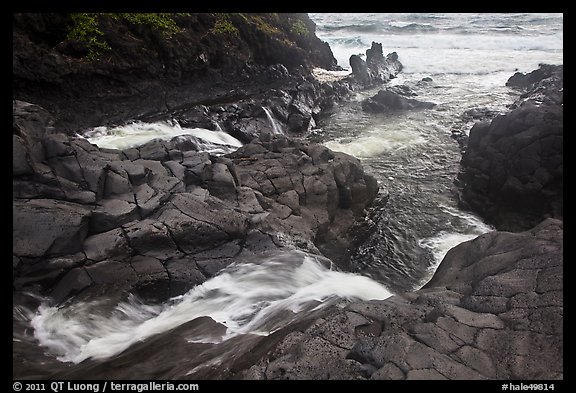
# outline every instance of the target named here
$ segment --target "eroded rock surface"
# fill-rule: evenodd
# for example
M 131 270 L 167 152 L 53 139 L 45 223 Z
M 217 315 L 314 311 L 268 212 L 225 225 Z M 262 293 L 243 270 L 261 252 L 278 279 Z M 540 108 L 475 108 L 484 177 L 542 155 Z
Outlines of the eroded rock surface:
M 521 233 L 491 232 L 453 248 L 446 256 L 432 279 L 421 290 L 395 295 L 385 300 L 354 302 L 342 308 L 335 307 L 308 326 L 291 331 L 259 362 L 236 376 L 242 378 L 275 379 L 501 379 L 523 380 L 563 379 L 563 222 L 553 219 L 548 219 L 531 230 Z

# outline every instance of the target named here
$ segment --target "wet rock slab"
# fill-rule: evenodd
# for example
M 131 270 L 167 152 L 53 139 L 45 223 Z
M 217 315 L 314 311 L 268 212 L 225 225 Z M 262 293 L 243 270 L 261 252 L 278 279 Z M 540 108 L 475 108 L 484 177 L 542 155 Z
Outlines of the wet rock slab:
M 462 244 L 449 251 L 431 280 L 421 290 L 395 295 L 385 300 L 353 302 L 342 308 L 334 308 L 307 327 L 287 334 L 277 346 L 252 367 L 238 374 L 236 378 L 281 379 L 481 379 L 524 380 L 563 379 L 563 222 L 548 218 L 535 228 L 522 233 L 490 232 Z

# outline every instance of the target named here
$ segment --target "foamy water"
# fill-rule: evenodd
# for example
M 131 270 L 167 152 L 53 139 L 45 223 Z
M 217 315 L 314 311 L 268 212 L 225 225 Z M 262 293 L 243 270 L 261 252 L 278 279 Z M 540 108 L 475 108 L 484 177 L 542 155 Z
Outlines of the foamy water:
M 94 144 L 101 148 L 106 148 L 123 150 L 134 147 L 140 146 L 154 139 L 168 140 L 180 136 L 191 136 L 198 146 L 199 151 L 206 151 L 215 154 L 223 154 L 231 152 L 242 146 L 242 142 L 221 130 L 211 130 L 200 128 L 191 128 L 181 127 L 179 123 L 175 121 L 154 123 L 138 122 L 133 122 L 122 126 L 114 127 L 97 127 L 84 133 L 81 136 L 86 138 L 89 142 Z
M 392 295 L 383 285 L 363 276 L 331 270 L 316 257 L 302 252 L 292 251 L 261 261 L 245 264 L 233 264 L 213 278 L 195 287 L 184 295 L 174 298 L 162 305 L 146 305 L 133 297 L 127 302 L 118 304 L 112 313 L 104 313 L 101 300 L 88 303 L 75 303 L 61 307 L 42 306 L 31 321 L 40 344 L 63 361 L 78 363 L 88 358 L 105 359 L 120 353 L 134 344 L 155 335 L 161 334 L 200 317 L 207 316 L 226 327 L 225 333 L 219 337 L 204 335 L 186 338 L 190 342 L 222 342 L 242 334 L 268 335 L 305 314 L 304 312 L 327 306 L 337 299 L 384 299 Z
M 364 242 L 352 257 L 352 265 L 356 271 L 373 277 L 395 291 L 418 289 L 427 282 L 450 248 L 493 229 L 472 213 L 461 210 L 458 206 L 455 180 L 459 171 L 460 149 L 452 134 L 467 134 L 477 120 L 464 116 L 470 109 L 480 113 L 503 114 L 520 93 L 505 86 L 507 80 L 516 72 L 531 72 L 542 63 L 563 64 L 563 14 L 413 13 L 351 13 L 347 14 L 309 14 L 317 25 L 317 36 L 330 44 L 339 65 L 349 69 L 349 58 L 353 53 L 363 56 L 374 40 L 382 44 L 384 54 L 396 52 L 403 67 L 402 72 L 387 85 L 408 85 L 417 95 L 415 99 L 436 103 L 433 109 L 374 114 L 363 112 L 360 102 L 378 92 L 381 87 L 358 94 L 351 104 L 338 105 L 328 118 L 318 125 L 322 128 L 313 137 L 331 149 L 351 154 L 361 159 L 365 169 L 376 177 L 387 200 L 385 205 L 378 205 L 371 213 L 370 219 L 375 223 Z
M 381 42 L 385 53 L 396 51 L 404 67 L 404 73 L 427 73 L 433 75 L 452 73 L 485 75 L 497 71 L 512 73 L 517 69 L 526 72 L 536 68 L 541 61 L 558 64 L 563 62 L 563 15 L 551 13 L 542 14 L 446 13 L 363 13 L 313 14 L 309 16 L 318 24 L 317 35 L 330 44 L 339 65 L 349 69 L 349 57 L 353 54 L 364 54 L 372 41 Z

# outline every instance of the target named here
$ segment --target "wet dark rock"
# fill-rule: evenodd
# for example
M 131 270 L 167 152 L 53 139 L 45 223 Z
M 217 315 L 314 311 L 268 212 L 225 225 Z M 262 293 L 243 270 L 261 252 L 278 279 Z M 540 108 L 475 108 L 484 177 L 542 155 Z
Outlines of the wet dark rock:
M 538 69 L 526 74 L 517 72 L 511 77 L 510 77 L 506 83 L 506 87 L 507 86 L 523 89 L 529 89 L 533 85 L 545 79 L 547 79 L 557 74 L 559 69 L 558 66 L 545 64 L 541 64 Z
M 562 284 L 563 249 L 563 224 L 560 220 L 548 219 L 529 231 L 520 233 L 490 232 L 463 243 L 449 251 L 431 280 L 420 290 L 396 295 L 384 300 L 352 302 L 345 306 L 330 308 L 304 328 L 292 329 L 254 365 L 239 373 L 235 378 L 282 379 L 493 379 L 512 380 L 563 379 L 563 307 Z
M 88 288 L 92 285 L 92 280 L 86 271 L 82 266 L 69 271 L 53 288 L 50 292 L 51 299 L 57 304 L 62 302 L 74 295 L 75 295 Z
M 412 95 L 409 90 L 405 91 L 401 89 L 399 94 L 397 89 L 389 89 L 385 90 L 381 90 L 374 96 L 362 102 L 362 109 L 369 112 L 378 113 L 402 110 L 408 110 L 429 109 L 437 105 L 431 102 L 420 101 L 412 98 L 406 98 L 405 95 Z
M 367 65 L 365 61 L 358 55 L 352 55 L 349 60 L 351 68 L 353 75 L 355 75 L 358 80 L 367 84 L 369 83 L 369 75 Z
M 155 303 L 163 301 L 171 296 L 170 287 L 170 281 L 169 273 L 162 262 L 155 258 L 136 255 L 131 259 L 130 264 L 138 276 L 138 280 L 135 286 L 131 291 L 143 301 Z
M 405 97 L 411 97 L 419 95 L 417 93 L 413 91 L 413 89 L 406 85 L 396 85 L 394 86 L 390 86 L 386 88 L 387 91 L 392 92 L 398 95 Z
M 189 291 L 194 286 L 200 284 L 206 280 L 206 278 L 198 269 L 194 261 L 186 258 L 180 259 L 172 259 L 166 262 L 167 270 L 169 277 L 169 293 L 171 297 L 182 295 Z
M 22 138 L 16 135 L 13 135 L 12 145 L 13 147 L 13 175 L 17 176 L 26 175 L 30 175 L 34 173 L 28 151 L 24 145 L 24 142 Z
M 54 120 L 53 116 L 45 109 L 37 105 L 15 99 L 13 102 L 13 133 L 23 139 L 28 144 L 27 149 L 33 161 L 41 161 L 44 157 L 44 151 L 42 142 L 45 136 L 53 133 Z
M 166 225 L 153 219 L 147 219 L 139 221 L 122 226 L 122 228 L 128 240 L 129 245 L 134 252 L 141 255 L 154 257 L 162 260 L 179 254 L 178 248 L 171 235 Z
M 84 242 L 83 249 L 87 259 L 94 261 L 101 261 L 107 259 L 124 258 L 132 253 L 127 239 L 124 235 L 122 228 L 115 227 L 115 229 L 87 237 Z
M 341 254 L 340 250 L 329 246 L 332 242 L 320 239 L 337 238 L 347 239 L 346 231 L 350 228 L 350 223 L 366 214 L 364 210 L 376 198 L 377 186 L 375 179 L 364 173 L 358 160 L 342 153 L 335 153 L 324 147 L 315 145 L 305 145 L 285 139 L 277 139 L 270 142 L 259 142 L 246 145 L 228 156 L 236 163 L 235 168 L 240 184 L 257 192 L 255 196 L 260 206 L 270 214 L 264 218 L 260 225 L 275 228 L 274 232 L 281 232 L 308 248 L 312 240 L 310 233 L 316 233 L 317 246 L 327 245 L 322 251 L 337 262 L 346 259 L 346 255 Z
M 513 109 L 508 114 L 496 116 L 490 123 L 477 123 L 470 131 L 466 151 L 462 159 L 462 170 L 459 177 L 462 187 L 461 200 L 465 206 L 478 212 L 499 229 L 516 231 L 528 229 L 547 217 L 563 218 L 563 112 L 562 93 L 563 89 L 562 66 L 544 67 L 537 75 L 550 75 L 532 85 L 528 91 L 513 105 Z
M 491 121 L 495 116 L 499 114 L 499 112 L 486 107 L 481 107 L 477 108 L 473 108 L 466 111 L 461 116 L 462 120 L 467 122 L 472 121 Z
M 91 211 L 84 206 L 73 203 L 48 199 L 37 199 L 26 201 L 14 200 L 13 205 L 13 251 L 15 255 L 33 257 L 73 254 L 82 249 L 82 243 L 88 232 L 88 228 Z
M 378 192 L 377 181 L 364 172 L 359 160 L 323 147 L 265 134 L 226 156 L 217 157 L 188 149 L 178 141 L 156 141 L 124 151 L 100 149 L 81 138 L 56 133 L 43 137 L 44 160 L 35 162 L 29 151 L 28 131 L 22 127 L 22 137 L 18 136 L 15 159 L 22 170 L 14 174 L 13 231 L 14 259 L 33 258 L 39 268 L 31 270 L 26 263 L 14 263 L 14 286 L 24 290 L 36 285 L 43 294 L 53 294 L 58 303 L 73 295 L 89 298 L 104 293 L 116 296 L 132 291 L 158 301 L 163 296 L 181 294 L 235 261 L 250 261 L 274 250 L 296 246 L 314 253 L 329 255 L 337 262 L 345 263 L 352 236 L 350 230 L 356 221 L 361 220 Z M 65 266 L 46 262 L 57 257 L 67 258 L 78 253 L 84 256 L 74 264 Z M 301 102 L 313 103 L 312 96 L 302 94 Z M 156 297 L 151 294 L 154 288 L 159 291 Z
M 352 55 L 350 58 L 350 64 L 352 71 L 352 78 L 364 88 L 385 83 L 394 78 L 402 69 L 402 65 L 398 60 L 397 52 L 393 52 L 384 57 L 381 43 L 372 42 L 372 47 L 366 50 L 366 62 L 358 55 Z

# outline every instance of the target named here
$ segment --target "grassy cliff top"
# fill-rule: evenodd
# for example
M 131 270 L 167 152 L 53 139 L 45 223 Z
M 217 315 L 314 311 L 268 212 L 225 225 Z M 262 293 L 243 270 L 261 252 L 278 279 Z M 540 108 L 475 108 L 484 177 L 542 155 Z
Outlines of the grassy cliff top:
M 282 63 L 289 69 L 299 65 L 329 67 L 334 63 L 330 48 L 315 36 L 315 25 L 306 14 L 283 13 L 73 13 L 69 14 L 14 14 L 13 21 L 14 32 L 25 35 L 32 43 L 58 55 L 89 62 L 124 62 L 128 56 L 138 56 L 138 52 L 163 58 L 183 46 L 205 64 L 207 58 L 219 58 L 225 55 L 233 55 L 244 61 L 265 65 Z M 212 66 L 218 68 L 220 62 L 216 61 Z

